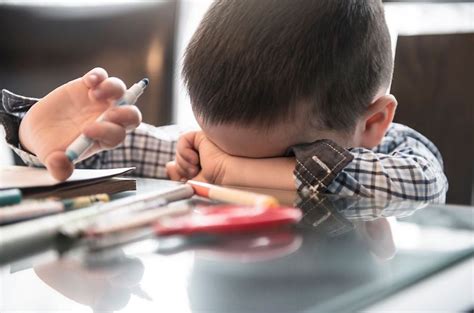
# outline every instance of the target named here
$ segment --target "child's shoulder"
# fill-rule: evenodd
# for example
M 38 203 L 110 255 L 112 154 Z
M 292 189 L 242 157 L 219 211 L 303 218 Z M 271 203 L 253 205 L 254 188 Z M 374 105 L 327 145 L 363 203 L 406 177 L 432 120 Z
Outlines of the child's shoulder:
M 414 149 L 420 146 L 427 149 L 442 163 L 442 158 L 441 154 L 439 150 L 433 142 L 425 136 L 416 130 L 408 126 L 398 123 L 392 123 L 385 135 L 382 141 L 374 150 L 381 153 L 390 153 L 388 152 L 393 151 L 398 147 L 403 146 L 407 148 L 412 148 Z
M 398 123 L 391 123 L 391 124 L 386 133 L 382 142 L 387 141 L 395 141 L 406 140 L 409 138 L 418 141 L 427 146 L 434 145 L 429 139 L 418 131 L 406 125 Z

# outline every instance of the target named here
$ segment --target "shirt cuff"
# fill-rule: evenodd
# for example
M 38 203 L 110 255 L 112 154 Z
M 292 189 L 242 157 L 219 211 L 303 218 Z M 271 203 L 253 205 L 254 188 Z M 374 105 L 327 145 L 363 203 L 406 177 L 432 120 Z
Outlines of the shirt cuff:
M 3 126 L 5 134 L 5 139 L 10 148 L 28 165 L 33 166 L 43 166 L 42 164 L 36 156 L 22 149 L 19 140 L 19 128 L 21 120 L 26 113 L 39 99 L 21 96 L 13 93 L 7 90 L 3 89 L 1 93 L 0 114 L 0 126 Z
M 0 111 L 3 111 L 9 114 L 17 117 L 22 118 L 25 114 L 35 103 L 40 100 L 36 98 L 27 97 L 16 94 L 8 90 L 4 89 L 2 90 Z
M 44 165 L 42 164 L 37 156 L 30 153 L 26 151 L 21 149 L 21 146 L 17 147 L 9 144 L 9 146 L 21 159 L 26 165 L 37 167 L 44 167 Z
M 313 143 L 297 145 L 291 148 L 291 153 L 295 155 L 296 159 L 296 166 L 294 172 L 297 184 L 297 192 L 303 197 L 313 196 L 321 192 L 327 191 L 327 187 L 334 179 L 353 159 L 353 155 L 347 150 L 341 147 L 331 140 L 319 140 Z

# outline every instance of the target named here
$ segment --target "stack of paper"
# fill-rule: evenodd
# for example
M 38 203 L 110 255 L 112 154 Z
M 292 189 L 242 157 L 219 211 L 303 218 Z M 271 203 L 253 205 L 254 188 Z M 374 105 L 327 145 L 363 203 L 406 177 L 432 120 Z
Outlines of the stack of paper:
M 106 169 L 101 170 L 93 169 L 76 169 L 67 181 L 61 182 L 55 179 L 43 168 L 39 168 L 20 166 L 8 166 L 4 167 L 0 167 L 0 189 L 20 188 L 26 197 L 36 197 L 55 196 L 61 198 L 66 198 L 84 195 L 103 193 L 113 193 L 136 189 L 136 180 L 128 178 L 121 178 L 115 177 L 131 172 L 135 168 L 128 168 Z

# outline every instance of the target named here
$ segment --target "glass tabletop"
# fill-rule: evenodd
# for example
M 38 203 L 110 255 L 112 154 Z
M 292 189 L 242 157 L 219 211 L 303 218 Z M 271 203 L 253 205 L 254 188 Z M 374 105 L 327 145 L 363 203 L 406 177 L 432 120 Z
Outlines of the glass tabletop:
M 303 213 L 303 219 L 298 225 L 252 233 L 216 237 L 207 235 L 188 237 L 149 238 L 113 248 L 100 250 L 81 247 L 69 250 L 61 257 L 54 251 L 46 251 L 32 258 L 15 260 L 0 267 L 0 312 L 32 311 L 37 312 L 290 312 L 353 312 L 474 255 L 473 229 L 474 223 L 474 208 L 403 202 L 392 202 L 322 196 L 317 198 L 298 199 L 298 205 Z M 150 180 L 139 180 L 139 192 L 166 186 L 169 182 Z

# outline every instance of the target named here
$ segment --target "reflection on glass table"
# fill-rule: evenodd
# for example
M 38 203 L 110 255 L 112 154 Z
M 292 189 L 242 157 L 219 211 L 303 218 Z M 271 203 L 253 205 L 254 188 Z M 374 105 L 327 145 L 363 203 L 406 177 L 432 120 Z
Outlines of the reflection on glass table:
M 472 208 L 404 202 L 390 202 L 322 196 L 318 198 L 300 199 L 298 204 L 304 216 L 298 225 L 249 233 L 216 236 L 204 235 L 158 238 L 147 236 L 103 249 L 86 245 L 72 248 L 59 258 L 53 250 L 33 258 L 18 260 L 3 266 L 0 271 L 0 312 L 9 312 L 17 310 L 52 311 L 105 312 L 339 312 L 359 310 L 435 273 L 472 256 L 474 250 Z M 140 189 L 153 188 L 154 182 L 150 181 Z M 190 205 L 203 205 L 199 200 Z

